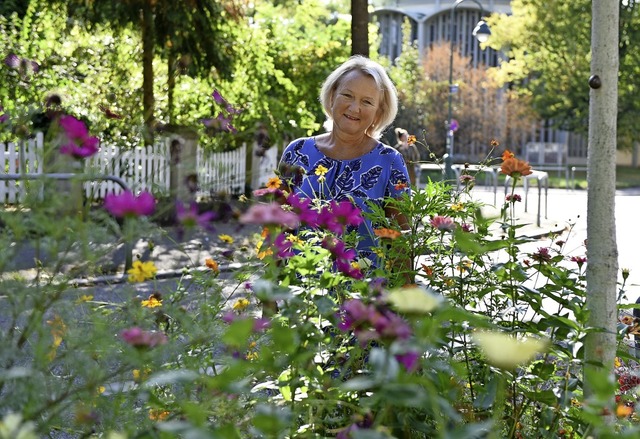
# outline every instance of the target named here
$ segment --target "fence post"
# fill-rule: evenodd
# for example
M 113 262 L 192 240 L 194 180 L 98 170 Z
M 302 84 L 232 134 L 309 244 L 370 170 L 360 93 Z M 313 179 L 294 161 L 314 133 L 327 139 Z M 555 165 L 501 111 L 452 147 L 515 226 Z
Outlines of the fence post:
M 175 202 L 189 203 L 196 200 L 196 194 L 198 186 L 197 161 L 198 135 L 196 131 L 188 127 L 178 127 L 172 126 L 167 141 L 169 142 L 170 154 L 170 196 L 171 200 L 174 204 L 173 209 L 175 209 Z

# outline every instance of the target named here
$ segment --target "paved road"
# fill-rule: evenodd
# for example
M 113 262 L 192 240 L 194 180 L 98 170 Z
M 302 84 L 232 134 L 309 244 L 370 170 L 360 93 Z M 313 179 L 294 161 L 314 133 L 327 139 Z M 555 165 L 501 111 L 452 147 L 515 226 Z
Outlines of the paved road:
M 627 283 L 627 301 L 634 301 L 640 297 L 640 259 L 639 255 L 640 241 L 638 235 L 640 215 L 640 188 L 616 191 L 615 214 L 619 269 L 625 268 L 631 270 Z M 568 256 L 585 256 L 585 248 L 583 243 L 587 236 L 587 192 L 582 190 L 548 189 L 548 218 L 544 220 L 544 190 L 543 190 L 541 227 L 550 230 L 572 224 L 571 233 L 565 232 L 561 238 L 567 242 L 566 250 Z M 528 196 L 528 210 L 530 214 L 535 214 L 537 210 L 538 188 L 530 188 Z M 475 193 L 478 199 L 493 204 L 493 191 L 488 191 L 480 187 Z M 542 238 L 539 242 L 533 245 L 538 247 L 552 244 L 548 238 Z M 524 213 L 524 203 L 517 203 L 516 213 Z M 504 195 L 499 187 L 497 201 L 501 203 Z M 522 188 L 518 188 L 515 192 L 524 195 Z M 622 280 L 621 275 L 617 279 Z

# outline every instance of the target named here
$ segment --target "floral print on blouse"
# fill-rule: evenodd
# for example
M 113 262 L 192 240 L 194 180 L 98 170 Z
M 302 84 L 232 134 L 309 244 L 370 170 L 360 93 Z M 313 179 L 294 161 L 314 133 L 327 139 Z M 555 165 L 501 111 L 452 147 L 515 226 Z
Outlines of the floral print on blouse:
M 282 169 L 285 164 L 287 168 L 298 167 L 304 169 L 305 173 L 294 185 L 294 192 L 300 196 L 313 199 L 343 201 L 350 200 L 364 212 L 370 212 L 371 208 L 366 203 L 371 202 L 381 206 L 385 197 L 399 197 L 403 193 L 408 191 L 408 173 L 403 157 L 396 149 L 379 142 L 373 150 L 357 158 L 346 160 L 339 160 L 328 157 L 319 150 L 314 137 L 298 139 L 290 143 L 284 150 L 279 168 Z M 377 258 L 370 249 L 378 244 L 370 221 L 366 219 L 358 228 L 359 243 L 357 247 L 360 257 L 365 257 L 376 263 Z

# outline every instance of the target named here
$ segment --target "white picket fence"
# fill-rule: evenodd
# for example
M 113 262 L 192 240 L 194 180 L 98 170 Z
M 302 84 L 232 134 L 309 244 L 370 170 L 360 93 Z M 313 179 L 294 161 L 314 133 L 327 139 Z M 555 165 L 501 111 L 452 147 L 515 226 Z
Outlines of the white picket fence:
M 101 145 L 98 153 L 85 161 L 85 173 L 92 175 L 112 175 L 120 178 L 134 191 L 148 190 L 158 194 L 168 194 L 170 179 L 170 143 L 168 139 L 154 145 L 121 151 L 119 147 L 112 145 Z M 223 192 L 237 195 L 245 192 L 246 164 L 246 144 L 233 151 L 218 153 L 207 153 L 198 148 L 196 161 L 199 195 L 211 196 Z M 36 174 L 43 172 L 42 160 L 43 140 L 42 134 L 38 133 L 35 138 L 19 143 L 0 144 L 0 171 L 9 174 L 31 173 Z M 23 199 L 25 186 L 23 181 L 0 181 L 0 203 L 7 204 L 19 203 Z M 84 183 L 86 196 L 91 199 L 103 199 L 107 193 L 119 193 L 122 189 L 118 184 L 112 181 L 95 180 Z M 258 171 L 259 174 L 266 173 L 274 174 L 276 147 L 268 151 L 270 157 L 269 164 L 271 168 Z M 263 184 L 268 176 L 257 178 Z

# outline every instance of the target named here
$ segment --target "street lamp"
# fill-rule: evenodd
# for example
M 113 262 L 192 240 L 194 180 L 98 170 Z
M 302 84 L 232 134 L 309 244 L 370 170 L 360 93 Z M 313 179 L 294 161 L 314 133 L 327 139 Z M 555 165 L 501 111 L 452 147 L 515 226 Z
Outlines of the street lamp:
M 454 133 L 455 128 L 452 117 L 452 99 L 454 91 L 458 86 L 453 84 L 453 59 L 455 40 L 455 34 L 453 30 L 453 24 L 456 10 L 460 4 L 468 0 L 457 0 L 451 10 L 449 24 L 450 50 L 449 77 L 448 112 L 448 117 L 446 125 L 447 131 L 445 165 L 445 176 L 447 180 L 453 180 L 453 174 L 452 165 L 453 163 Z M 472 35 L 481 43 L 486 42 L 491 34 L 490 28 L 482 18 L 484 15 L 484 10 L 480 2 L 476 0 L 471 0 L 479 6 L 480 10 L 480 20 L 472 31 Z

